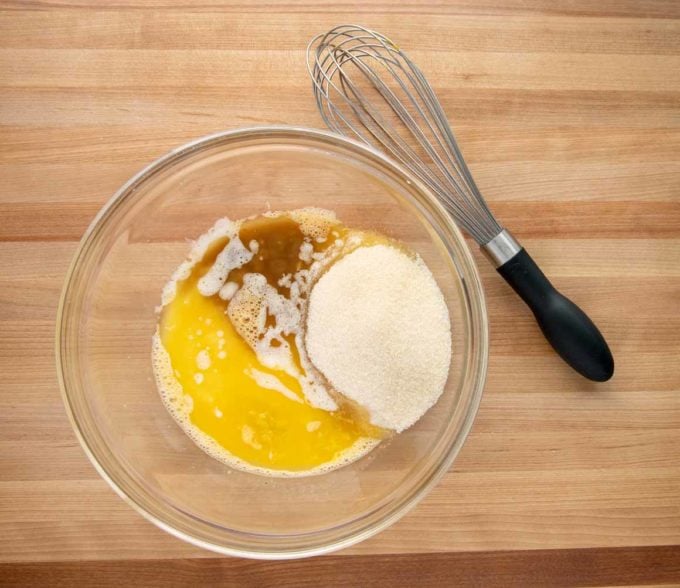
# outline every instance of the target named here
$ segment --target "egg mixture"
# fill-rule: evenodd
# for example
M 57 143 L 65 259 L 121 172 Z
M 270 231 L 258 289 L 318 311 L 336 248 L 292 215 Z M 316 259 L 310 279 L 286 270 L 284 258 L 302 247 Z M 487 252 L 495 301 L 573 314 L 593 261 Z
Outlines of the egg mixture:
M 315 281 L 333 262 L 359 246 L 382 239 L 377 235 L 346 229 L 328 210 L 304 209 L 284 213 L 271 213 L 235 222 L 223 219 L 197 241 L 188 260 L 179 267 L 164 290 L 158 328 L 154 341 L 154 369 L 159 389 L 168 409 L 189 436 L 209 454 L 234 467 L 267 475 L 307 475 L 335 469 L 369 452 L 387 432 L 370 424 L 360 408 L 336 393 L 309 361 L 304 348 L 304 319 L 309 292 Z

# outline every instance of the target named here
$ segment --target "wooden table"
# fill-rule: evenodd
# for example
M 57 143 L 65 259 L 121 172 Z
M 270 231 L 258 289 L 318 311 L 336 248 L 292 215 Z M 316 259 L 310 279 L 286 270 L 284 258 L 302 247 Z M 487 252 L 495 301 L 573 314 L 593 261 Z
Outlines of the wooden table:
M 506 0 L 429 2 L 273 0 L 269 2 L 151 0 L 144 5 L 119 0 L 98 4 L 91 0 L 23 2 L 4 0 L 0 28 L 0 506 L 0 584 L 86 585 L 220 583 L 231 585 L 323 586 L 331 583 L 476 585 L 483 586 L 665 584 L 680 581 L 680 5 L 675 0 Z M 610 383 L 594 386 L 570 372 L 550 351 L 527 312 L 478 254 L 491 322 L 491 358 L 485 395 L 474 429 L 453 469 L 416 509 L 381 535 L 336 555 L 295 562 L 267 563 L 217 557 L 166 535 L 128 508 L 95 473 L 72 433 L 58 393 L 53 353 L 55 311 L 65 271 L 78 241 L 96 211 L 131 174 L 172 147 L 204 134 L 241 125 L 284 123 L 320 126 L 304 64 L 304 48 L 310 36 L 342 21 L 355 21 L 380 29 L 410 49 L 437 88 L 481 188 L 502 220 L 518 235 L 558 285 L 585 307 L 607 335 L 617 360 L 617 373 Z

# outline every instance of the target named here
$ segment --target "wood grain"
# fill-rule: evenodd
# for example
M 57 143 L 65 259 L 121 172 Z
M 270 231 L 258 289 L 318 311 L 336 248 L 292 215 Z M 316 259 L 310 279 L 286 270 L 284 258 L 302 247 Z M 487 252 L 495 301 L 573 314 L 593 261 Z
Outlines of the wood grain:
M 190 559 L 131 562 L 112 561 L 45 564 L 39 563 L 0 565 L 0 576 L 4 577 L 6 586 L 45 585 L 70 585 L 78 583 L 87 574 L 89 586 L 97 587 L 118 586 L 132 578 L 139 584 L 157 583 L 170 588 L 194 584 L 240 588 L 244 587 L 314 587 L 319 585 L 319 578 L 323 578 L 324 585 L 357 586 L 356 577 L 367 578 L 360 584 L 368 588 L 399 585 L 414 586 L 446 586 L 504 588 L 549 585 L 556 588 L 580 585 L 617 586 L 634 583 L 647 586 L 653 584 L 669 586 L 680 574 L 678 546 L 645 548 L 586 550 L 538 550 L 519 552 L 490 552 L 389 556 L 330 556 L 304 561 L 270 563 L 233 559 L 207 559 L 198 561 Z
M 18 2 L 0 1 L 0 370 L 0 585 L 146 584 L 298 585 L 351 583 L 361 576 L 364 586 L 405 583 L 499 586 L 665 584 L 680 582 L 680 208 L 680 3 L 673 0 L 572 0 L 458 0 L 450 2 L 352 2 L 293 0 L 263 2 L 151 0 L 143 3 L 115 0 L 105 5 L 86 0 Z M 491 322 L 490 366 L 484 399 L 472 433 L 451 471 L 416 509 L 385 532 L 336 556 L 278 564 L 219 558 L 174 539 L 146 522 L 115 496 L 88 463 L 71 430 L 58 393 L 53 353 L 54 319 L 62 282 L 76 244 L 97 210 L 130 175 L 171 148 L 200 135 L 242 125 L 281 123 L 320 126 L 305 70 L 304 48 L 310 36 L 342 21 L 357 21 L 385 32 L 410 51 L 434 83 L 479 184 L 498 215 L 518 235 L 553 280 L 591 313 L 608 337 L 618 364 L 614 380 L 598 387 L 568 372 L 547 346 L 532 319 L 476 251 Z

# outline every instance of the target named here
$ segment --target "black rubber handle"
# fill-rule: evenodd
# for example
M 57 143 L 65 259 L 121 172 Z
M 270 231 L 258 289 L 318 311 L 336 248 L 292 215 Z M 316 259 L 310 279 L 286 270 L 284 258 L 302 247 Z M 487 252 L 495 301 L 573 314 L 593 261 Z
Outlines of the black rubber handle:
M 605 339 L 589 317 L 576 305 L 556 290 L 527 252 L 522 248 L 515 256 L 497 269 L 498 273 L 502 276 L 527 304 L 532 311 L 544 335 L 558 354 L 575 370 L 590 380 L 601 382 L 609 380 L 614 373 L 614 360 Z

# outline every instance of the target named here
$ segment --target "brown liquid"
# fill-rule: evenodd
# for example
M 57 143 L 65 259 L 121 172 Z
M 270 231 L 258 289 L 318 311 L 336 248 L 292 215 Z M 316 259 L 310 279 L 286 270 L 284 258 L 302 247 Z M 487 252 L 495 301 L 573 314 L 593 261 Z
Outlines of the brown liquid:
M 293 274 L 307 266 L 299 257 L 298 253 L 304 240 L 304 236 L 298 223 L 285 215 L 273 218 L 263 217 L 245 221 L 241 227 L 239 234 L 240 240 L 248 247 L 252 240 L 257 241 L 259 248 L 252 260 L 240 268 L 232 271 L 229 276 L 229 280 L 241 284 L 243 275 L 250 272 L 259 273 L 265 276 L 269 284 L 278 289 L 278 282 L 285 274 Z

